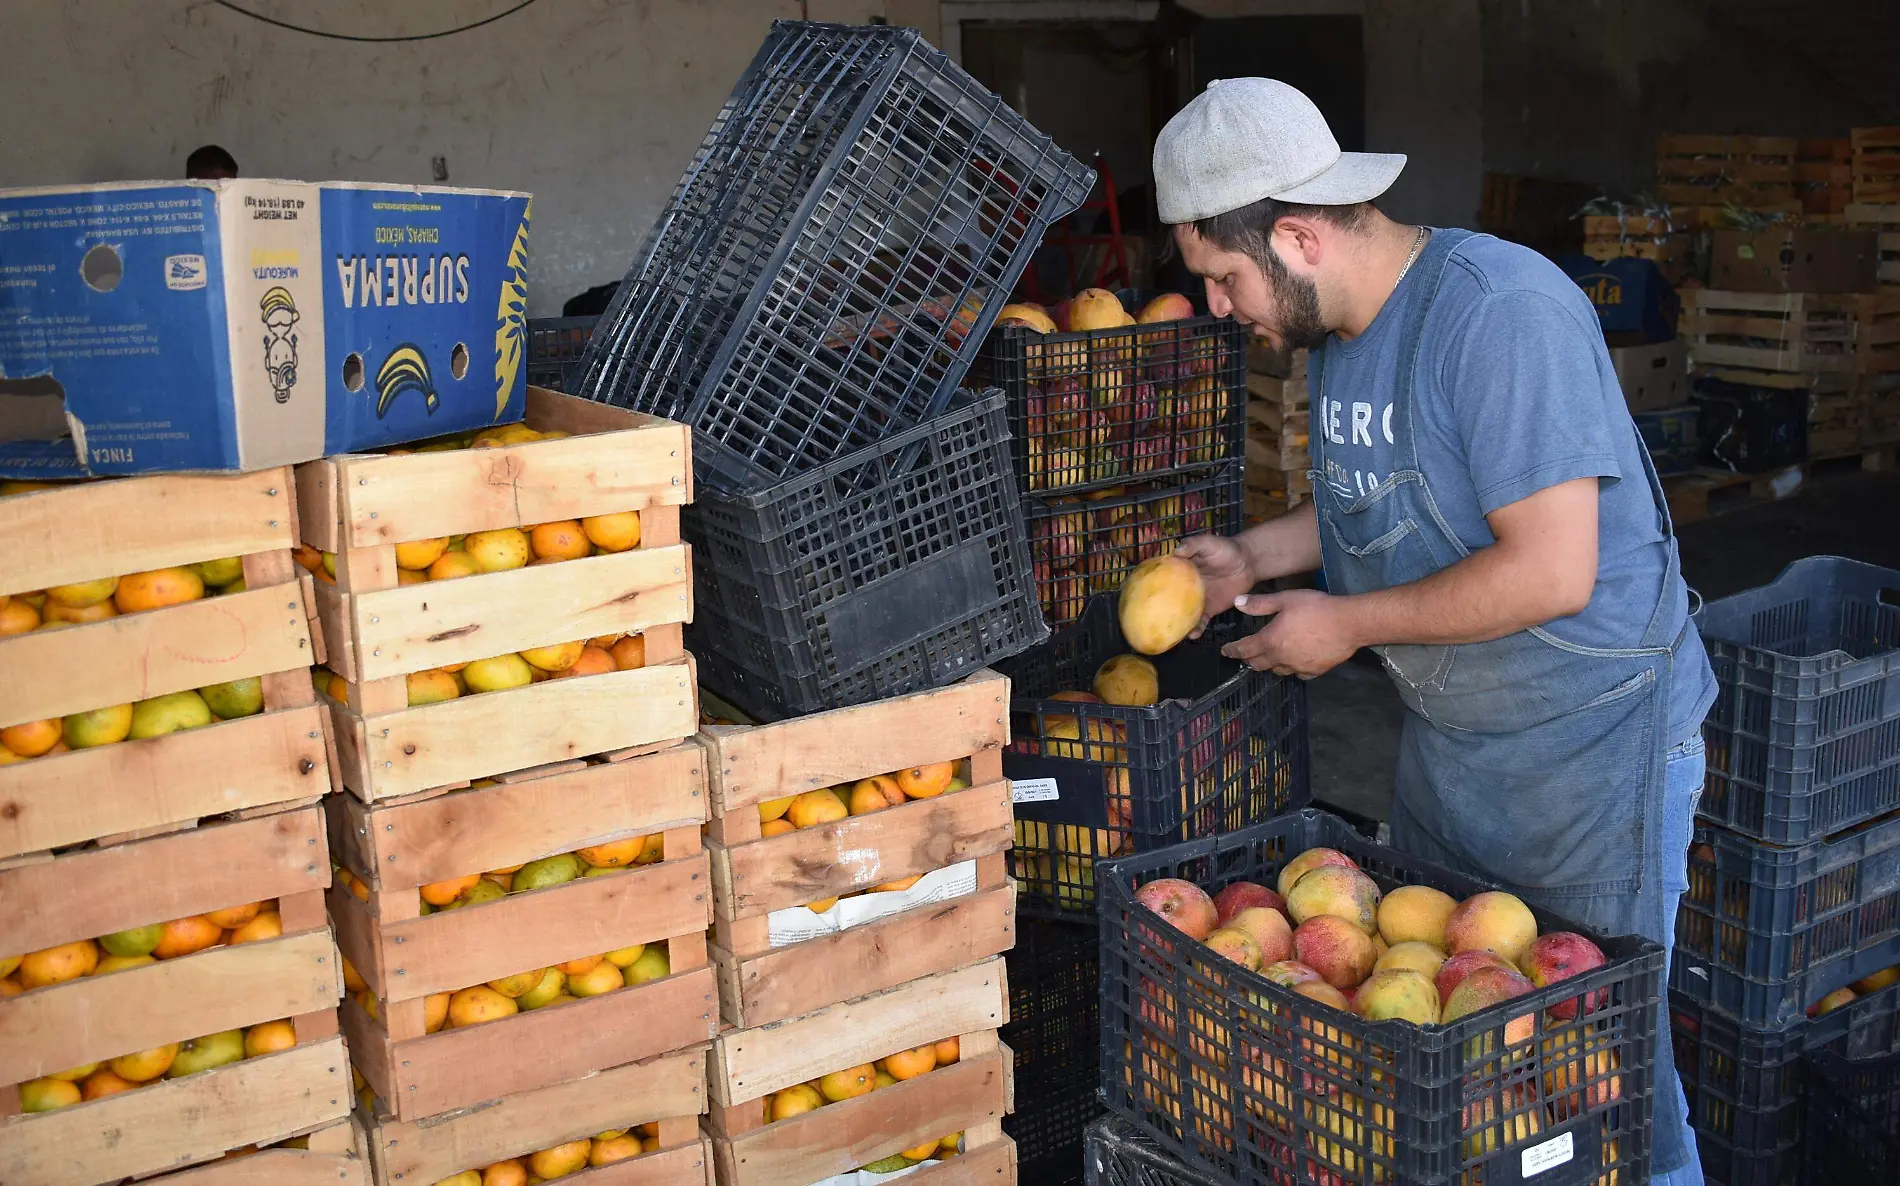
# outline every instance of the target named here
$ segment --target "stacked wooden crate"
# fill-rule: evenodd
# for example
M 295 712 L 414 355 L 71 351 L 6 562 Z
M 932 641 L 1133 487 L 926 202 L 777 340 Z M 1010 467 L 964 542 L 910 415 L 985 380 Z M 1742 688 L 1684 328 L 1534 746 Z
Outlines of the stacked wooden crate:
M 760 726 L 710 724 L 701 737 L 711 778 L 711 838 L 714 938 L 724 1029 L 711 1053 L 708 1125 L 720 1186 L 821 1182 L 872 1164 L 880 1171 L 916 1164 L 909 1183 L 1015 1183 L 1015 1151 L 1000 1124 L 1012 1107 L 1011 1056 L 996 1034 L 1009 1017 L 1002 953 L 1015 943 L 1015 892 L 1004 869 L 1012 834 L 1011 792 L 1000 767 L 1008 731 L 1008 680 L 987 671 L 951 687 Z
M 1657 197 L 1673 206 L 1734 206 L 1749 210 L 1800 209 L 1795 188 L 1799 142 L 1793 138 L 1731 135 L 1663 135 L 1657 141 Z
M 312 583 L 292 561 L 295 517 L 291 471 L 279 468 L 247 475 L 133 478 L 0 493 L 0 636 L 0 953 L 0 1097 L 0 1182 L 84 1186 L 161 1173 L 268 1146 L 234 1175 L 212 1167 L 167 1175 L 166 1184 L 258 1180 L 368 1182 L 337 1014 L 342 975 L 322 903 L 331 875 L 319 798 L 332 784 L 322 719 L 307 669 L 321 646 L 311 627 Z
M 1801 204 L 1804 222 L 1841 222 L 1853 197 L 1852 142 L 1848 137 L 1828 139 L 1804 139 L 1797 142 L 1794 181 L 1797 199 Z
M 1256 344 L 1249 353 L 1246 461 L 1246 518 L 1252 522 L 1282 514 L 1310 498 L 1312 489 L 1309 473 L 1309 401 L 1306 351 L 1294 351 L 1289 360 Z
M 1694 262 L 1694 233 L 1691 224 L 1678 214 L 1630 214 L 1587 215 L 1583 216 L 1584 254 L 1604 262 L 1619 258 L 1640 258 L 1652 260 L 1673 283 L 1689 274 Z
M 1874 324 L 1867 334 L 1868 370 L 1862 382 L 1867 413 L 1867 444 L 1873 446 L 1900 443 L 1900 367 L 1891 363 L 1893 353 L 1900 348 L 1895 341 L 1895 303 L 1900 300 L 1900 193 L 1889 192 L 1883 201 L 1864 203 L 1858 200 L 1846 209 L 1845 220 L 1850 228 L 1877 231 L 1878 269 L 1882 297 Z M 1872 195 L 1881 191 L 1871 186 L 1860 190 Z
M 1855 128 L 1851 130 L 1851 162 L 1853 174 L 1853 201 L 1857 204 L 1882 205 L 1900 203 L 1900 126 Z
M 327 458 L 298 468 L 302 536 L 336 571 L 316 592 L 328 647 L 329 691 L 343 787 L 329 810 L 338 881 L 328 896 L 352 996 L 343 1009 L 379 1183 L 430 1182 L 512 1160 L 542 1179 L 588 1165 L 616 1167 L 602 1181 L 704 1181 L 711 1165 L 698 1130 L 706 1051 L 717 1016 L 717 990 L 706 955 L 710 873 L 700 836 L 707 805 L 705 761 L 688 739 L 698 725 L 694 675 L 680 632 L 691 611 L 690 551 L 678 541 L 679 507 L 691 498 L 690 438 L 683 426 L 530 388 L 526 431 L 480 448 Z M 572 557 L 423 581 L 400 561 L 518 538 L 568 540 Z M 475 663 L 518 655 L 517 686 L 461 692 Z M 613 550 L 582 530 L 614 523 Z

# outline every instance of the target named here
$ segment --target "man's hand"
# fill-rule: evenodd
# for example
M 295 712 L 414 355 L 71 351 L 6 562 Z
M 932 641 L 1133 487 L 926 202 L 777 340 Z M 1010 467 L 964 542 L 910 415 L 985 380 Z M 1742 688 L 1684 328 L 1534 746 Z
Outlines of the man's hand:
M 1223 655 L 1244 661 L 1253 668 L 1308 679 L 1321 675 L 1350 658 L 1361 644 L 1352 635 L 1343 600 L 1308 588 L 1237 598 L 1236 606 L 1249 616 L 1274 615 L 1267 625 L 1252 635 L 1223 647 Z
M 1176 555 L 1193 563 L 1201 578 L 1204 589 L 1204 615 L 1190 634 L 1190 638 L 1200 638 L 1211 616 L 1221 612 L 1251 590 L 1256 583 L 1247 554 L 1234 539 L 1213 535 L 1197 535 L 1183 542 L 1176 549 Z

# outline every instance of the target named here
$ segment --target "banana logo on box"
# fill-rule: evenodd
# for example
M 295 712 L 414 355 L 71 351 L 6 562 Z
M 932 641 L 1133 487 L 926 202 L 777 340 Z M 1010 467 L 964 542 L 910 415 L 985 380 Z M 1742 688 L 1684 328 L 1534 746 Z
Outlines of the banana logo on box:
M 516 382 L 525 349 L 525 326 L 527 242 L 532 203 L 531 198 L 525 208 L 509 253 L 508 272 L 501 285 L 497 314 L 495 379 L 497 384 L 495 418 L 500 419 Z
M 297 335 L 292 331 L 300 316 L 290 293 L 283 286 L 273 286 L 265 292 L 260 301 L 261 317 L 267 331 L 264 337 L 264 358 L 268 377 L 277 403 L 287 403 L 297 378 Z
M 379 419 L 385 418 L 393 401 L 404 391 L 413 390 L 421 393 L 428 413 L 432 415 L 437 409 L 439 401 L 430 372 L 428 361 L 420 348 L 412 343 L 403 343 L 392 350 L 379 369 L 376 378 L 376 390 L 378 394 L 377 415 Z

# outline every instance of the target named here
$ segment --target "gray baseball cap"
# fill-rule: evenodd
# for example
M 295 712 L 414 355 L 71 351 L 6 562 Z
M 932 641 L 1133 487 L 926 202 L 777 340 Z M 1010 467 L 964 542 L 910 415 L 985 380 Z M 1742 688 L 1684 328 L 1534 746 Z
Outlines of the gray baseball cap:
M 1183 224 L 1235 210 L 1266 198 L 1311 205 L 1348 205 L 1371 200 L 1391 187 L 1407 161 L 1404 154 L 1343 153 L 1318 108 L 1300 90 L 1274 79 L 1250 77 L 1214 81 L 1163 127 L 1152 154 L 1158 215 L 1165 224 Z

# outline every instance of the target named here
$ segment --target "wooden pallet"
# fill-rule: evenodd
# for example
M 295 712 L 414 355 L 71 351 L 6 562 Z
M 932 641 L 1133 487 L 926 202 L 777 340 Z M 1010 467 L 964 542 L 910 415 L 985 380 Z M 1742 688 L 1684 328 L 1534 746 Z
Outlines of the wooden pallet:
M 997 1038 L 997 1029 L 1008 1021 L 1008 994 L 1002 958 L 992 959 L 761 1028 L 728 1031 L 715 1042 L 709 1073 L 709 1108 L 707 1119 L 720 1186 L 777 1186 L 818 1181 L 952 1132 L 964 1132 L 965 1153 L 906 1179 L 945 1186 L 984 1182 L 1013 1185 L 1014 1149 L 1001 1130 L 1002 1117 L 1013 1110 L 1013 1055 Z M 960 1060 L 905 1081 L 773 1123 L 766 1123 L 767 1098 L 781 1089 L 951 1035 L 959 1036 Z
M 1797 293 L 1779 294 L 1733 292 L 1693 289 L 1679 325 L 1679 333 L 1689 341 L 1691 363 L 1695 368 L 1734 367 L 1785 373 L 1852 372 L 1859 368 L 1857 338 L 1864 298 Z
M 1853 183 L 1853 200 L 1858 204 L 1900 203 L 1900 126 L 1851 128 Z
M 346 454 L 297 467 L 303 541 L 336 557 L 336 582 L 318 585 L 317 605 L 330 651 L 329 666 L 348 683 L 347 704 L 332 704 L 343 784 L 368 803 L 500 773 L 689 736 L 695 727 L 694 680 L 682 646 L 681 624 L 692 616 L 690 551 L 679 542 L 679 507 L 692 499 L 690 438 L 682 425 L 530 387 L 526 412 L 529 426 L 574 435 L 500 448 L 383 456 Z M 396 543 L 628 511 L 641 512 L 643 538 L 634 550 L 439 582 L 400 584 Z M 518 650 L 618 633 L 645 634 L 647 666 L 409 707 L 406 675 Z
M 685 745 L 615 763 L 570 763 L 533 776 L 399 804 L 369 806 L 339 795 L 331 826 L 339 859 L 368 882 L 367 901 L 336 885 L 328 896 L 340 946 L 376 998 L 376 1018 L 355 998 L 343 1005 L 343 1021 L 358 1068 L 389 1114 L 404 1121 L 445 1112 L 700 1043 L 711 1038 L 717 1014 L 715 975 L 706 962 L 710 873 L 699 830 L 706 815 L 704 756 L 697 746 Z M 671 973 L 663 979 L 479 1025 L 427 1032 L 424 999 L 523 972 L 638 944 L 666 945 Z M 422 914 L 418 886 L 654 832 L 664 836 L 661 861 L 451 910 Z
M 709 727 L 702 735 L 712 776 L 713 958 L 720 974 L 722 1015 L 729 1024 L 753 1028 L 999 954 L 1015 945 L 1015 891 L 1007 877 L 1004 854 L 1013 837 L 1010 789 L 1002 774 L 1001 752 L 1008 739 L 1009 681 L 985 670 L 954 686 L 760 726 Z M 761 838 L 759 803 L 945 760 L 968 764 L 969 788 L 770 838 Z M 822 936 L 773 945 L 771 915 L 878 884 L 964 864 L 974 862 L 969 890 Z
M 311 622 L 312 585 L 291 558 L 295 527 L 291 472 L 282 468 L 237 476 L 163 476 L 94 482 L 0 498 L 0 593 L 18 594 L 64 584 L 240 555 L 248 590 L 52 631 L 37 631 L 0 639 L 0 671 L 33 676 L 0 680 L 0 724 L 55 718 L 245 677 L 262 677 L 264 710 L 256 715 L 164 736 L 56 753 L 0 767 L 0 858 L 150 830 L 186 826 L 203 817 L 317 797 L 331 786 L 323 723 L 307 669 L 320 655 Z
M 711 1186 L 711 1156 L 698 1128 L 698 1117 L 705 1112 L 707 1047 L 703 1044 L 546 1087 L 513 1093 L 484 1106 L 418 1122 L 379 1116 L 368 1120 L 370 1148 L 378 1186 L 426 1186 L 457 1174 L 605 1131 L 657 1122 L 660 1148 L 625 1161 L 582 1171 L 559 1180 L 581 1186 Z
M 1795 189 L 1806 216 L 1840 217 L 1852 201 L 1852 147 L 1850 138 L 1805 139 L 1798 142 L 1794 170 Z

